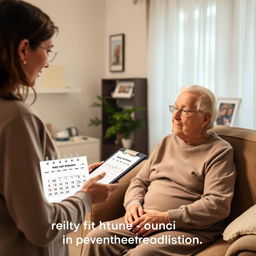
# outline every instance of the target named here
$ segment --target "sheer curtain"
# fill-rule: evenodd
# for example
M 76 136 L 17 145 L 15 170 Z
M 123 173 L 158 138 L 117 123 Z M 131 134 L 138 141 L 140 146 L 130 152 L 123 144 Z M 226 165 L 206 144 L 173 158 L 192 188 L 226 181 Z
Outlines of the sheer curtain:
M 150 146 L 151 150 L 162 137 L 171 131 L 171 116 L 168 111 L 168 105 L 174 102 L 179 88 L 184 85 L 199 84 L 211 89 L 219 97 L 236 97 L 241 99 L 236 126 L 251 128 L 256 128 L 256 104 L 254 100 L 256 93 L 254 82 L 256 73 L 255 53 L 256 39 L 256 0 L 151 0 L 149 10 L 148 56 L 149 62 L 149 112 Z

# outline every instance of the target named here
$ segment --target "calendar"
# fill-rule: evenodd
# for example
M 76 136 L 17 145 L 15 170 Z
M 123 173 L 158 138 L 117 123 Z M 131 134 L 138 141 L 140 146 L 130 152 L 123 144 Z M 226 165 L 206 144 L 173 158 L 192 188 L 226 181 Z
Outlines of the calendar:
M 40 161 L 40 165 L 43 187 L 46 197 L 49 202 L 59 202 L 64 199 L 72 195 L 80 189 L 82 185 L 88 178 L 89 174 L 87 160 L 87 156 L 78 157 L 66 158 L 54 160 L 44 161 Z

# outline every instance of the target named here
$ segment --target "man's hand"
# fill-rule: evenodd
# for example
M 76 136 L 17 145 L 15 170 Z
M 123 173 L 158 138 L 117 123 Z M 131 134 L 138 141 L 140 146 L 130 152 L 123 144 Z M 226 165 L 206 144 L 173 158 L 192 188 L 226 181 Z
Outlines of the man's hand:
M 147 236 L 152 233 L 157 231 L 158 230 L 163 229 L 161 228 L 156 228 L 157 225 L 156 224 L 164 223 L 165 224 L 169 223 L 169 217 L 168 212 L 163 212 L 152 210 L 145 210 L 144 208 L 144 215 L 143 215 L 135 220 L 132 224 L 133 226 L 132 232 L 139 236 L 141 235 L 143 236 Z M 148 224 L 145 229 L 145 224 L 147 224 L 148 222 Z
M 126 212 L 124 217 L 126 225 L 127 224 L 131 224 L 140 217 L 143 216 L 144 212 L 143 208 L 141 207 L 143 206 L 138 205 L 134 205 L 130 207 Z

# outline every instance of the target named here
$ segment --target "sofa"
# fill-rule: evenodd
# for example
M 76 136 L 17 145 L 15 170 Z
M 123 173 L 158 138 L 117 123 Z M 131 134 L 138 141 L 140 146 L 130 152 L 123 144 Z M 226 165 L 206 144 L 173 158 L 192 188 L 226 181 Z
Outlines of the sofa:
M 240 128 L 221 126 L 217 126 L 211 129 L 232 145 L 234 149 L 234 158 L 237 168 L 237 179 L 235 187 L 235 194 L 232 203 L 231 212 L 226 221 L 227 225 L 236 218 L 256 203 L 256 130 L 252 130 Z M 92 211 L 90 218 L 91 221 L 98 225 L 99 221 L 106 221 L 118 218 L 124 215 L 125 211 L 122 205 L 124 194 L 130 182 L 130 180 L 140 169 L 144 163 L 142 162 L 119 180 L 120 189 L 114 193 L 110 199 L 106 202 L 94 205 Z M 240 237 L 232 243 L 225 242 L 221 237 L 215 242 L 196 255 L 198 256 L 232 256 L 236 255 L 241 256 L 256 256 L 256 235 L 247 234 Z M 74 256 L 80 255 L 82 248 L 73 246 L 70 249 L 70 254 Z M 87 231 L 82 230 L 80 234 L 72 234 L 76 236 L 78 235 L 85 236 Z

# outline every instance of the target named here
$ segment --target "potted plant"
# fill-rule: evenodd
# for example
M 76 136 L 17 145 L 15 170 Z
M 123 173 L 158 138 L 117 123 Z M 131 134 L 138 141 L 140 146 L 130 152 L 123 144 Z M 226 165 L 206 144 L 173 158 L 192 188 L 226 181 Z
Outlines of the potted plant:
M 112 105 L 110 101 L 97 95 L 98 102 L 93 103 L 91 106 L 94 107 L 102 107 L 104 112 L 107 116 L 107 128 L 104 137 L 107 138 L 112 138 L 110 137 L 121 135 L 122 145 L 126 148 L 130 148 L 132 144 L 132 135 L 134 131 L 135 131 L 143 125 L 143 121 L 139 119 L 134 119 L 134 113 L 140 110 L 144 110 L 144 108 L 140 107 L 122 108 L 113 104 Z M 90 120 L 89 126 L 93 126 L 91 125 L 97 126 L 102 124 L 102 120 L 97 117 L 95 117 Z

